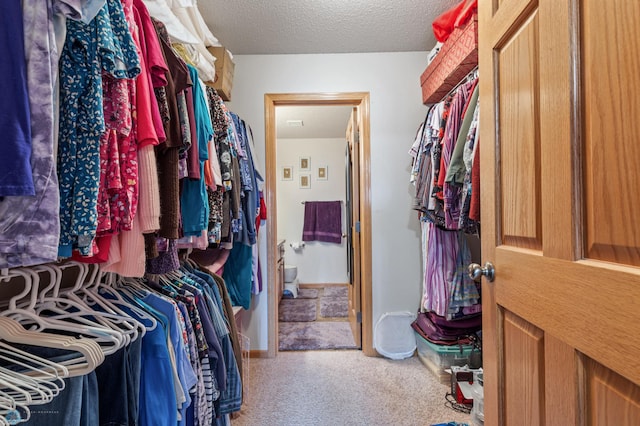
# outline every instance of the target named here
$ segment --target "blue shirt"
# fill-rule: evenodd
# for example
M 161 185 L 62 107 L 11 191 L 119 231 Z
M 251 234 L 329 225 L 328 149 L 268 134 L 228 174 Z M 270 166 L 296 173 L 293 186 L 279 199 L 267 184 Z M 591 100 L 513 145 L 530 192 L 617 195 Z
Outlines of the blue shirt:
M 161 312 L 169 319 L 169 337 L 173 346 L 176 361 L 177 373 L 185 395 L 187 399 L 182 406 L 183 409 L 187 407 L 192 403 L 189 394 L 190 390 L 195 386 L 198 380 L 189 361 L 182 336 L 181 327 L 178 320 L 174 305 L 170 302 L 155 294 L 149 293 L 144 299 L 144 301 Z
M 213 135 L 213 130 L 210 115 L 207 108 L 206 99 L 199 83 L 199 79 L 197 71 L 193 66 L 188 65 L 191 79 L 194 83 L 193 88 L 193 96 L 195 120 L 200 168 L 200 180 L 185 178 L 183 184 L 181 198 L 181 209 L 183 225 L 183 232 L 185 236 L 200 236 L 203 230 L 207 230 L 209 219 L 209 205 L 206 187 L 204 180 L 204 163 L 208 158 L 208 144 Z
M 155 329 L 147 331 L 142 341 L 141 368 L 139 419 L 139 425 L 159 425 L 175 426 L 177 422 L 176 397 L 171 363 L 163 326 L 159 321 Z
M 22 9 L 20 0 L 4 0 L 3 5 L 3 10 L 0 14 L 0 50 L 4 58 L 0 62 L 0 94 L 0 131 L 3 141 L 0 147 L 0 196 L 35 195 L 32 172 L 30 163 L 31 157 L 31 126 L 29 102 L 27 87 L 27 70 L 25 58 Z

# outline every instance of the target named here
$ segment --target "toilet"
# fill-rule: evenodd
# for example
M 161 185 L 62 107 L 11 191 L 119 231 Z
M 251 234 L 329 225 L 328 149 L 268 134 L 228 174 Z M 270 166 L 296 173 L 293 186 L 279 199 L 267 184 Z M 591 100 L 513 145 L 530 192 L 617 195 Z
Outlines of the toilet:
M 289 297 L 297 298 L 298 292 L 297 266 L 293 265 L 289 265 L 285 264 L 284 269 L 284 293 Z
M 284 279 L 285 283 L 290 283 L 294 282 L 295 279 L 296 281 L 297 273 L 297 266 L 293 265 L 289 265 L 285 264 L 284 269 Z

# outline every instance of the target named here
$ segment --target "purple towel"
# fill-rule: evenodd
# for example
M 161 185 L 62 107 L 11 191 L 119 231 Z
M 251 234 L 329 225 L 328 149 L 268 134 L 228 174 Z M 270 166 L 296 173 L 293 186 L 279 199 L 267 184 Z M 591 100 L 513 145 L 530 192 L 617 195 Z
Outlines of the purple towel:
M 302 241 L 319 241 L 342 244 L 342 220 L 341 201 L 331 201 L 311 202 L 307 201 L 305 204 L 305 210 L 303 232 Z

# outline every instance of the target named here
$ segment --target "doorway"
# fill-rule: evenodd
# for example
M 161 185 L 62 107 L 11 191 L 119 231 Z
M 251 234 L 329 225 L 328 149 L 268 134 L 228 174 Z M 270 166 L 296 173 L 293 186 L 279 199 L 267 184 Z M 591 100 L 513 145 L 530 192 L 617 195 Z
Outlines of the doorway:
M 278 177 L 276 142 L 276 107 L 295 106 L 350 106 L 354 108 L 359 142 L 352 153 L 354 167 L 352 176 L 357 177 L 358 201 L 352 204 L 346 215 L 352 220 L 347 226 L 352 245 L 358 247 L 353 256 L 354 271 L 358 271 L 358 276 L 350 272 L 350 319 L 353 332 L 361 342 L 361 348 L 366 355 L 373 356 L 377 354 L 373 348 L 371 304 L 371 230 L 370 226 L 371 210 L 370 196 L 369 93 L 360 92 L 354 93 L 271 94 L 265 94 L 266 154 L 266 177 L 265 195 L 269 216 L 267 228 L 268 319 L 268 357 L 276 356 L 278 349 L 278 313 L 279 291 L 277 207 L 277 191 L 276 184 Z
M 284 283 L 278 283 L 282 294 L 278 307 L 278 351 L 305 350 L 360 349 L 360 328 L 352 328 L 349 319 L 349 290 L 354 287 L 349 278 L 350 262 L 350 194 L 346 187 L 350 177 L 347 161 L 350 157 L 350 148 L 345 152 L 347 141 L 346 133 L 354 108 L 350 105 L 276 106 L 276 159 L 278 175 L 276 181 L 277 203 L 277 234 L 281 258 L 278 263 L 284 266 Z

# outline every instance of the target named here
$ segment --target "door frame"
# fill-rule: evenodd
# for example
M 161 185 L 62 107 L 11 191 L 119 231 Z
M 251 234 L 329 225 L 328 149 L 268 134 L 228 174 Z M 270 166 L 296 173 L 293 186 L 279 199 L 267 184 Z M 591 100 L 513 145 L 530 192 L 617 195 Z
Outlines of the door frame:
M 359 153 L 360 163 L 359 171 L 360 181 L 360 218 L 361 222 L 360 233 L 361 250 L 360 254 L 361 276 L 362 347 L 363 353 L 368 356 L 378 356 L 373 346 L 371 256 L 371 202 L 370 179 L 370 92 L 333 92 L 331 93 L 289 93 L 277 94 L 269 93 L 264 95 L 265 109 L 265 153 L 266 157 L 265 196 L 268 212 L 267 231 L 268 331 L 268 357 L 276 357 L 278 350 L 278 319 L 277 272 L 276 264 L 277 256 L 277 207 L 276 186 L 277 174 L 276 151 L 276 106 L 339 106 L 350 105 L 359 108 L 361 127 L 361 141 Z
M 348 210 L 347 229 L 347 245 L 349 278 L 348 301 L 348 319 L 357 347 L 362 348 L 362 318 L 361 295 L 362 291 L 361 280 L 361 266 L 359 257 L 361 252 L 360 237 L 357 227 L 360 223 L 360 180 L 359 173 L 360 167 L 359 163 L 360 159 L 359 153 L 360 147 L 360 121 L 358 108 L 353 106 L 345 134 L 345 138 L 347 143 L 345 159 L 346 171 L 345 175 L 348 186 L 345 187 Z M 354 204 L 358 206 L 357 210 L 353 208 Z

